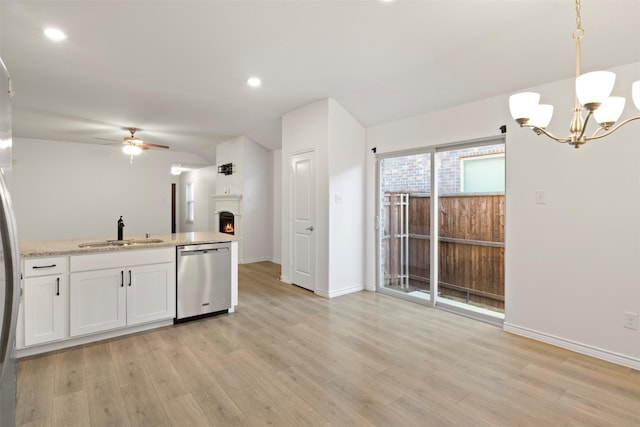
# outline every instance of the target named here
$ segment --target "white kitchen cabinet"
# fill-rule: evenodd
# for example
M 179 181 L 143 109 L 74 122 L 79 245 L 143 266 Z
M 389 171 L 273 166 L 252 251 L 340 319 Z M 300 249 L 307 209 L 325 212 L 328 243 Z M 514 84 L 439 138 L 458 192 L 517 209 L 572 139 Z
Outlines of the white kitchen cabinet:
M 175 318 L 175 248 L 149 250 L 116 252 L 112 253 L 74 256 L 70 257 L 70 333 L 72 337 L 95 333 L 123 327 L 167 319 Z
M 126 326 L 126 292 L 124 279 L 125 269 L 104 269 L 100 270 L 72 273 L 70 279 L 70 337 L 78 336 Z
M 67 261 L 66 257 L 26 259 L 23 266 L 24 330 L 24 345 L 29 346 L 57 341 L 65 338 L 66 300 L 68 294 Z
M 132 267 L 127 271 L 130 276 L 129 285 L 127 289 L 127 325 L 133 325 L 158 320 L 175 317 L 175 263 L 170 263 L 157 264 Z

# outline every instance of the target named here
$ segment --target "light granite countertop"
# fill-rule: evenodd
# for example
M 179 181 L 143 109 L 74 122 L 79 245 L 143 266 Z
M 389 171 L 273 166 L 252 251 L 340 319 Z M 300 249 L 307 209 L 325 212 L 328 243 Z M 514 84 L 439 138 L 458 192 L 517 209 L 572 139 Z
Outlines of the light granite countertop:
M 138 243 L 134 245 L 118 245 L 99 247 L 80 247 L 80 245 L 97 242 L 102 242 L 115 239 L 111 238 L 100 239 L 98 238 L 90 239 L 80 239 L 49 241 L 29 241 L 20 243 L 20 253 L 21 257 L 37 257 L 71 255 L 105 252 L 142 249 L 166 247 L 174 247 L 180 245 L 227 242 L 239 240 L 235 236 L 218 232 L 188 232 L 184 233 L 162 234 L 151 235 L 149 239 L 161 239 L 162 243 Z M 129 240 L 144 241 L 146 236 L 126 236 L 125 241 Z

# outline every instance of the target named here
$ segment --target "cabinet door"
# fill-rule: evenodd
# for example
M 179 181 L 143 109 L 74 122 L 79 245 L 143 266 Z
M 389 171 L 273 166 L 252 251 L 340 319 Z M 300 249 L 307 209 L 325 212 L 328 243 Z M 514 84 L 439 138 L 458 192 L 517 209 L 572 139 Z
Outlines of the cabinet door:
M 64 338 L 64 300 L 66 287 L 61 274 L 54 276 L 43 276 L 24 279 L 24 307 L 25 317 L 24 321 L 25 333 L 24 339 L 27 346 L 59 340 Z
M 127 324 L 132 325 L 164 319 L 170 319 L 175 317 L 175 263 L 158 264 L 139 266 L 130 268 L 127 273 Z
M 70 336 L 76 336 L 98 332 L 126 326 L 126 290 L 125 286 L 126 278 L 124 269 L 106 269 L 101 270 L 72 273 L 70 277 Z

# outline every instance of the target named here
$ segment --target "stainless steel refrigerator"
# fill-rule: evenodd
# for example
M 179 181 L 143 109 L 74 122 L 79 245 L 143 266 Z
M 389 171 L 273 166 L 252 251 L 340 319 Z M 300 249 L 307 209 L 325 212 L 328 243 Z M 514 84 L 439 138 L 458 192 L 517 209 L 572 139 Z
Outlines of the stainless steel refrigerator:
M 10 77 L 4 64 L 0 58 L 0 416 L 0 427 L 14 427 L 16 423 L 16 393 L 17 381 L 15 339 L 15 332 L 18 306 L 20 295 L 19 260 L 18 245 L 13 207 L 8 186 L 11 186 L 11 150 L 12 142 L 11 119 L 11 106 L 10 102 L 11 92 Z

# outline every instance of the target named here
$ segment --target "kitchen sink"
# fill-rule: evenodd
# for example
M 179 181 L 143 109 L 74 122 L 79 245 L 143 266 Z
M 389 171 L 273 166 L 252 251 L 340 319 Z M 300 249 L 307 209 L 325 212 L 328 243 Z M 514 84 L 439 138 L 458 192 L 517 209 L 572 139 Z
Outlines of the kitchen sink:
M 161 243 L 165 242 L 161 239 L 157 239 L 148 238 L 144 239 L 137 239 L 127 240 L 123 241 L 125 246 L 128 245 L 150 244 L 157 243 Z
M 96 248 L 107 247 L 111 247 L 122 246 L 117 244 L 113 242 L 106 241 L 104 242 L 95 242 L 83 243 L 78 245 L 79 248 Z
M 80 243 L 77 247 L 84 248 L 103 248 L 110 247 L 133 246 L 143 245 L 148 244 L 161 243 L 165 242 L 161 239 L 157 239 L 148 238 L 144 239 L 140 239 L 118 240 L 109 240 L 97 242 Z

